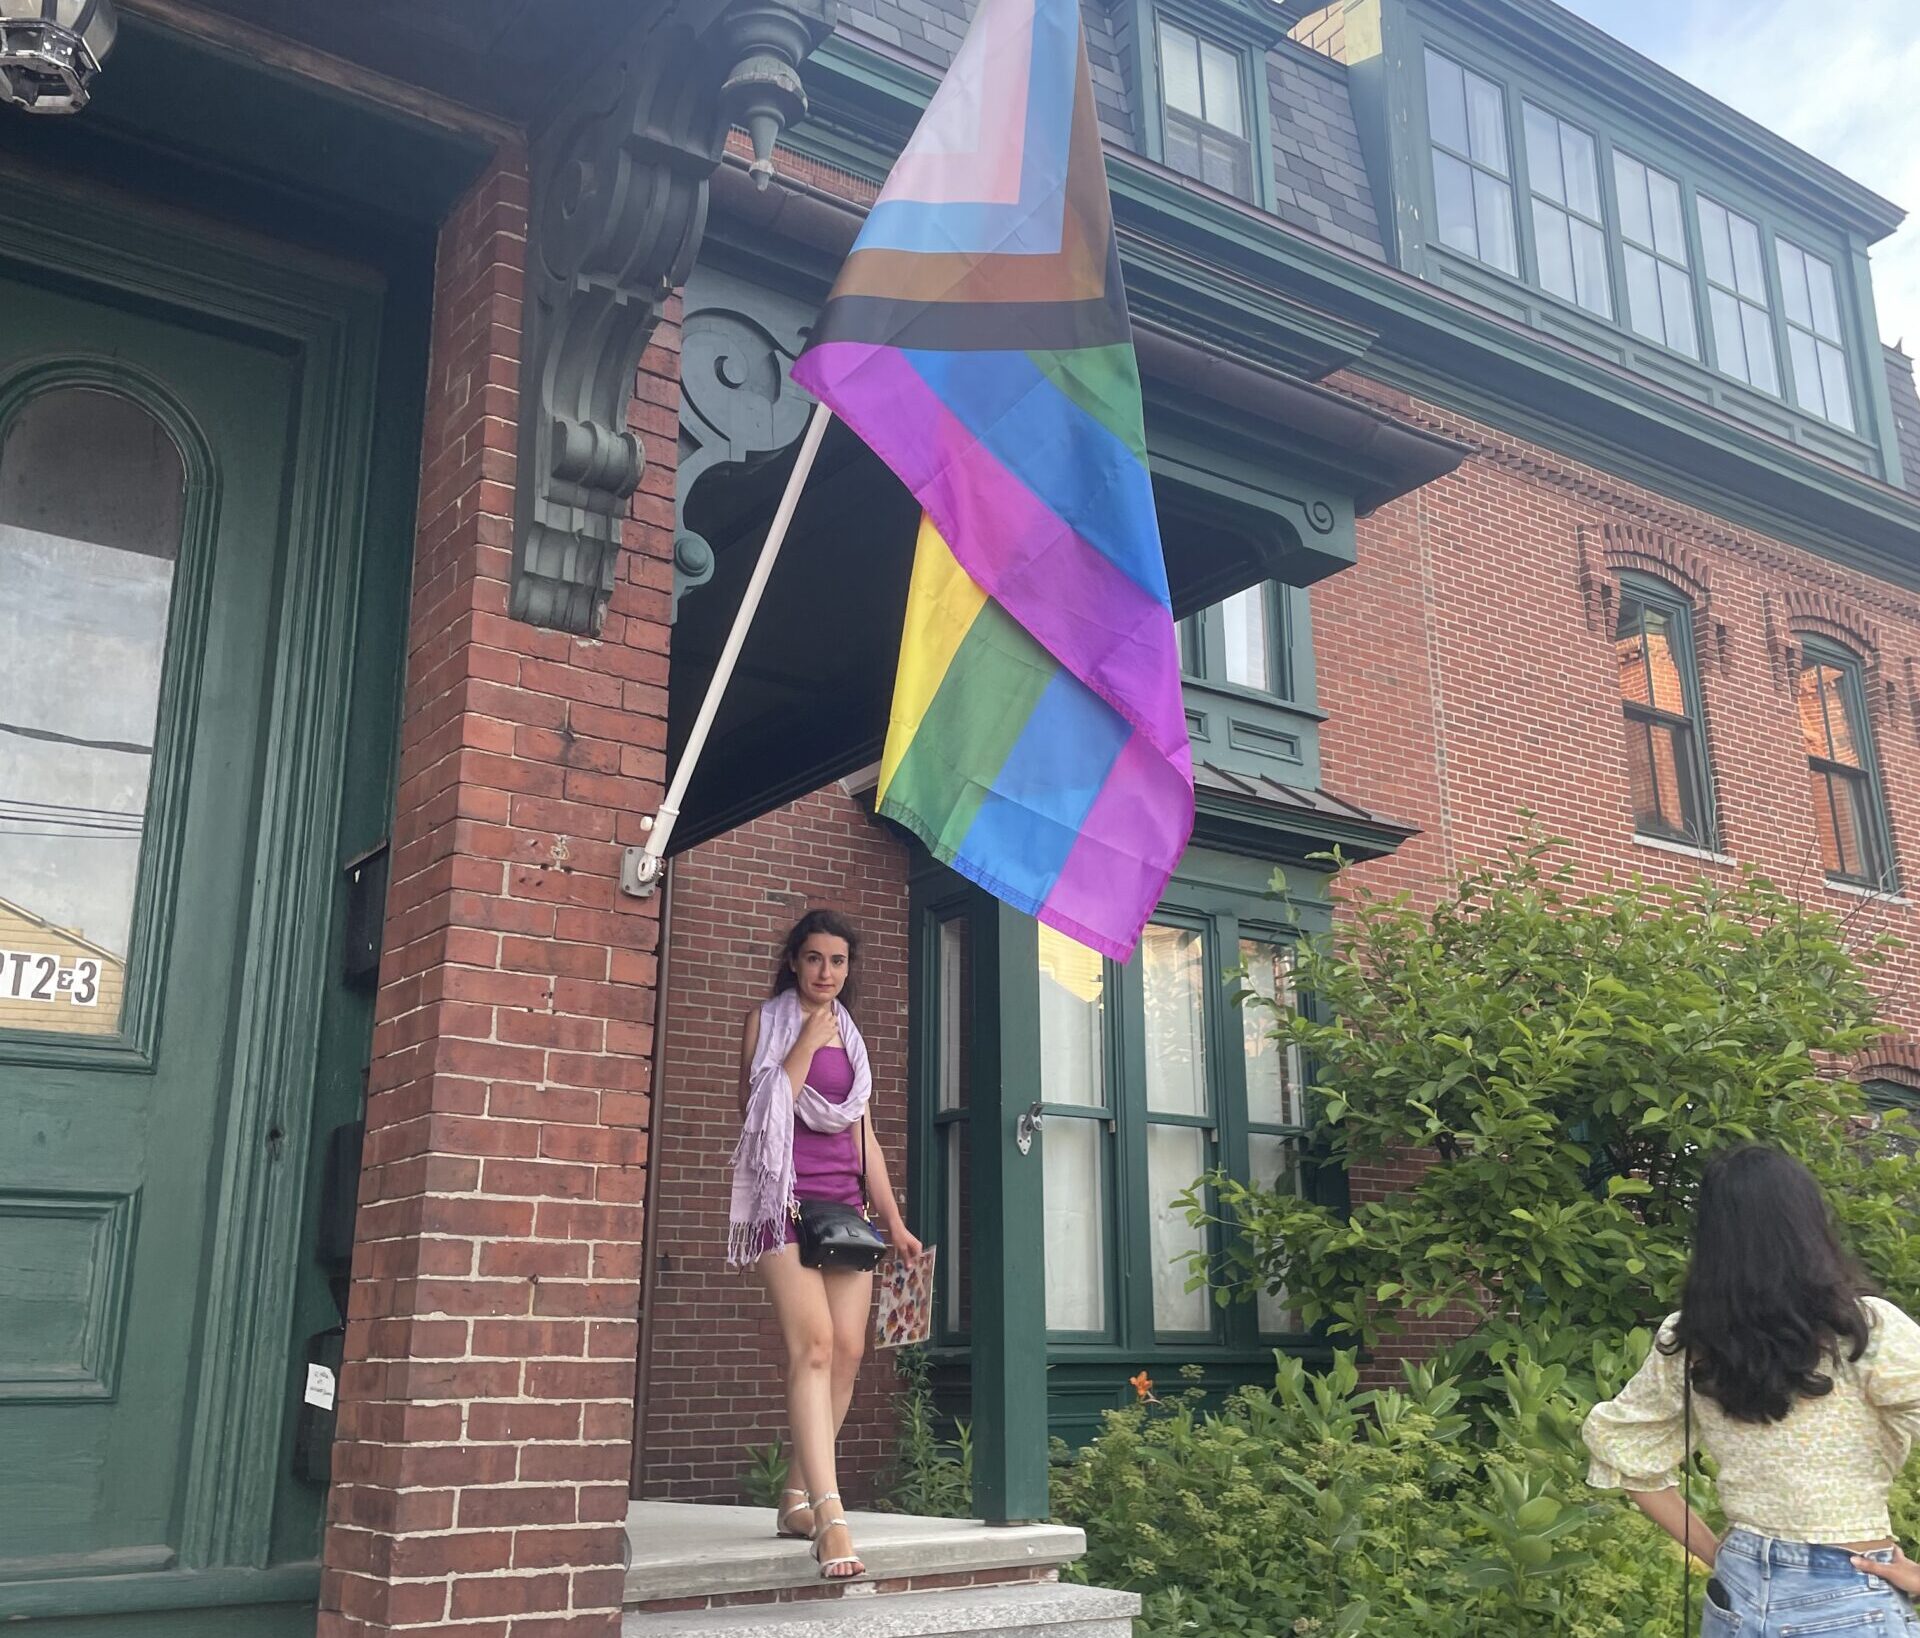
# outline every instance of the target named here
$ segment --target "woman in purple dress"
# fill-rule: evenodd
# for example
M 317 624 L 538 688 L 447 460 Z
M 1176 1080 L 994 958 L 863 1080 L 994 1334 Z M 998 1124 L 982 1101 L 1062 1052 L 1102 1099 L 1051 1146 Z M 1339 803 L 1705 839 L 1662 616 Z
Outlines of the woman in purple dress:
M 786 1384 L 794 1486 L 784 1493 L 777 1528 L 781 1534 L 812 1540 L 823 1579 L 844 1580 L 864 1575 L 837 1490 L 835 1442 L 848 1410 L 870 1323 L 872 1272 L 812 1269 L 800 1264 L 794 1218 L 801 1199 L 867 1207 L 894 1252 L 912 1261 L 922 1249 L 902 1220 L 870 1109 L 872 1085 L 865 1044 L 849 1012 L 860 939 L 851 924 L 833 912 L 816 909 L 801 919 L 786 938 L 771 998 L 746 1016 L 742 1035 L 741 1090 L 744 1130 L 735 1154 L 728 1262 L 758 1267 L 769 1295 L 788 1355 Z

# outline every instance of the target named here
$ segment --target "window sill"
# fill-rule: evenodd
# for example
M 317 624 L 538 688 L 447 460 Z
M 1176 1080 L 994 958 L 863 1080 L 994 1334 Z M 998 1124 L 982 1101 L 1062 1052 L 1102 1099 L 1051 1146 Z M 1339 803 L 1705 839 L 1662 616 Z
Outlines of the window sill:
M 1882 890 L 1864 884 L 1828 876 L 1825 883 L 1829 890 L 1851 897 L 1897 906 L 1909 906 L 1913 902 L 1898 889 Z
M 1726 867 L 1737 867 L 1738 861 L 1729 855 L 1716 851 L 1636 832 L 1631 839 L 1635 846 Z

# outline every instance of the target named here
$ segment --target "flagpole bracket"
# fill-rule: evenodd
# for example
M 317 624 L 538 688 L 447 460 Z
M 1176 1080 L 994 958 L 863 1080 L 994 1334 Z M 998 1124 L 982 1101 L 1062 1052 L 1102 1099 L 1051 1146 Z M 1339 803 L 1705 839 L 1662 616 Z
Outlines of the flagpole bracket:
M 663 809 L 661 813 L 643 818 L 640 825 L 649 838 L 644 844 L 624 848 L 621 859 L 619 885 L 624 896 L 647 899 L 656 891 L 665 874 L 665 848 L 673 825 Z

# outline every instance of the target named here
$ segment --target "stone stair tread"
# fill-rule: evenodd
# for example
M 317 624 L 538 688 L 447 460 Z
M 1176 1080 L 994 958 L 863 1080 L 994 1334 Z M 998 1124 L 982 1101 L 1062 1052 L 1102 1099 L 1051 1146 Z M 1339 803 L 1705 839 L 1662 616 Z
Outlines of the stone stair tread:
M 962 1588 L 933 1592 L 885 1594 L 849 1592 L 843 1596 L 774 1604 L 763 1603 L 690 1612 L 626 1611 L 621 1638 L 722 1638 L 750 1634 L 755 1638 L 1030 1638 L 1129 1638 L 1140 1601 L 1133 1594 L 1055 1582 Z

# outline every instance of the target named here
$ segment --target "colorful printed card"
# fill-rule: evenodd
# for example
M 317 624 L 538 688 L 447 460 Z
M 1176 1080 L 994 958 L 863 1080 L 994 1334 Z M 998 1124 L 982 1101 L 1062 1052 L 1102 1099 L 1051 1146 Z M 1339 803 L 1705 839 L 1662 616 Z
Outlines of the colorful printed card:
M 879 1297 L 876 1313 L 876 1345 L 883 1350 L 927 1342 L 931 1334 L 936 1246 L 926 1245 L 918 1259 L 911 1263 L 896 1255 L 880 1270 Z

